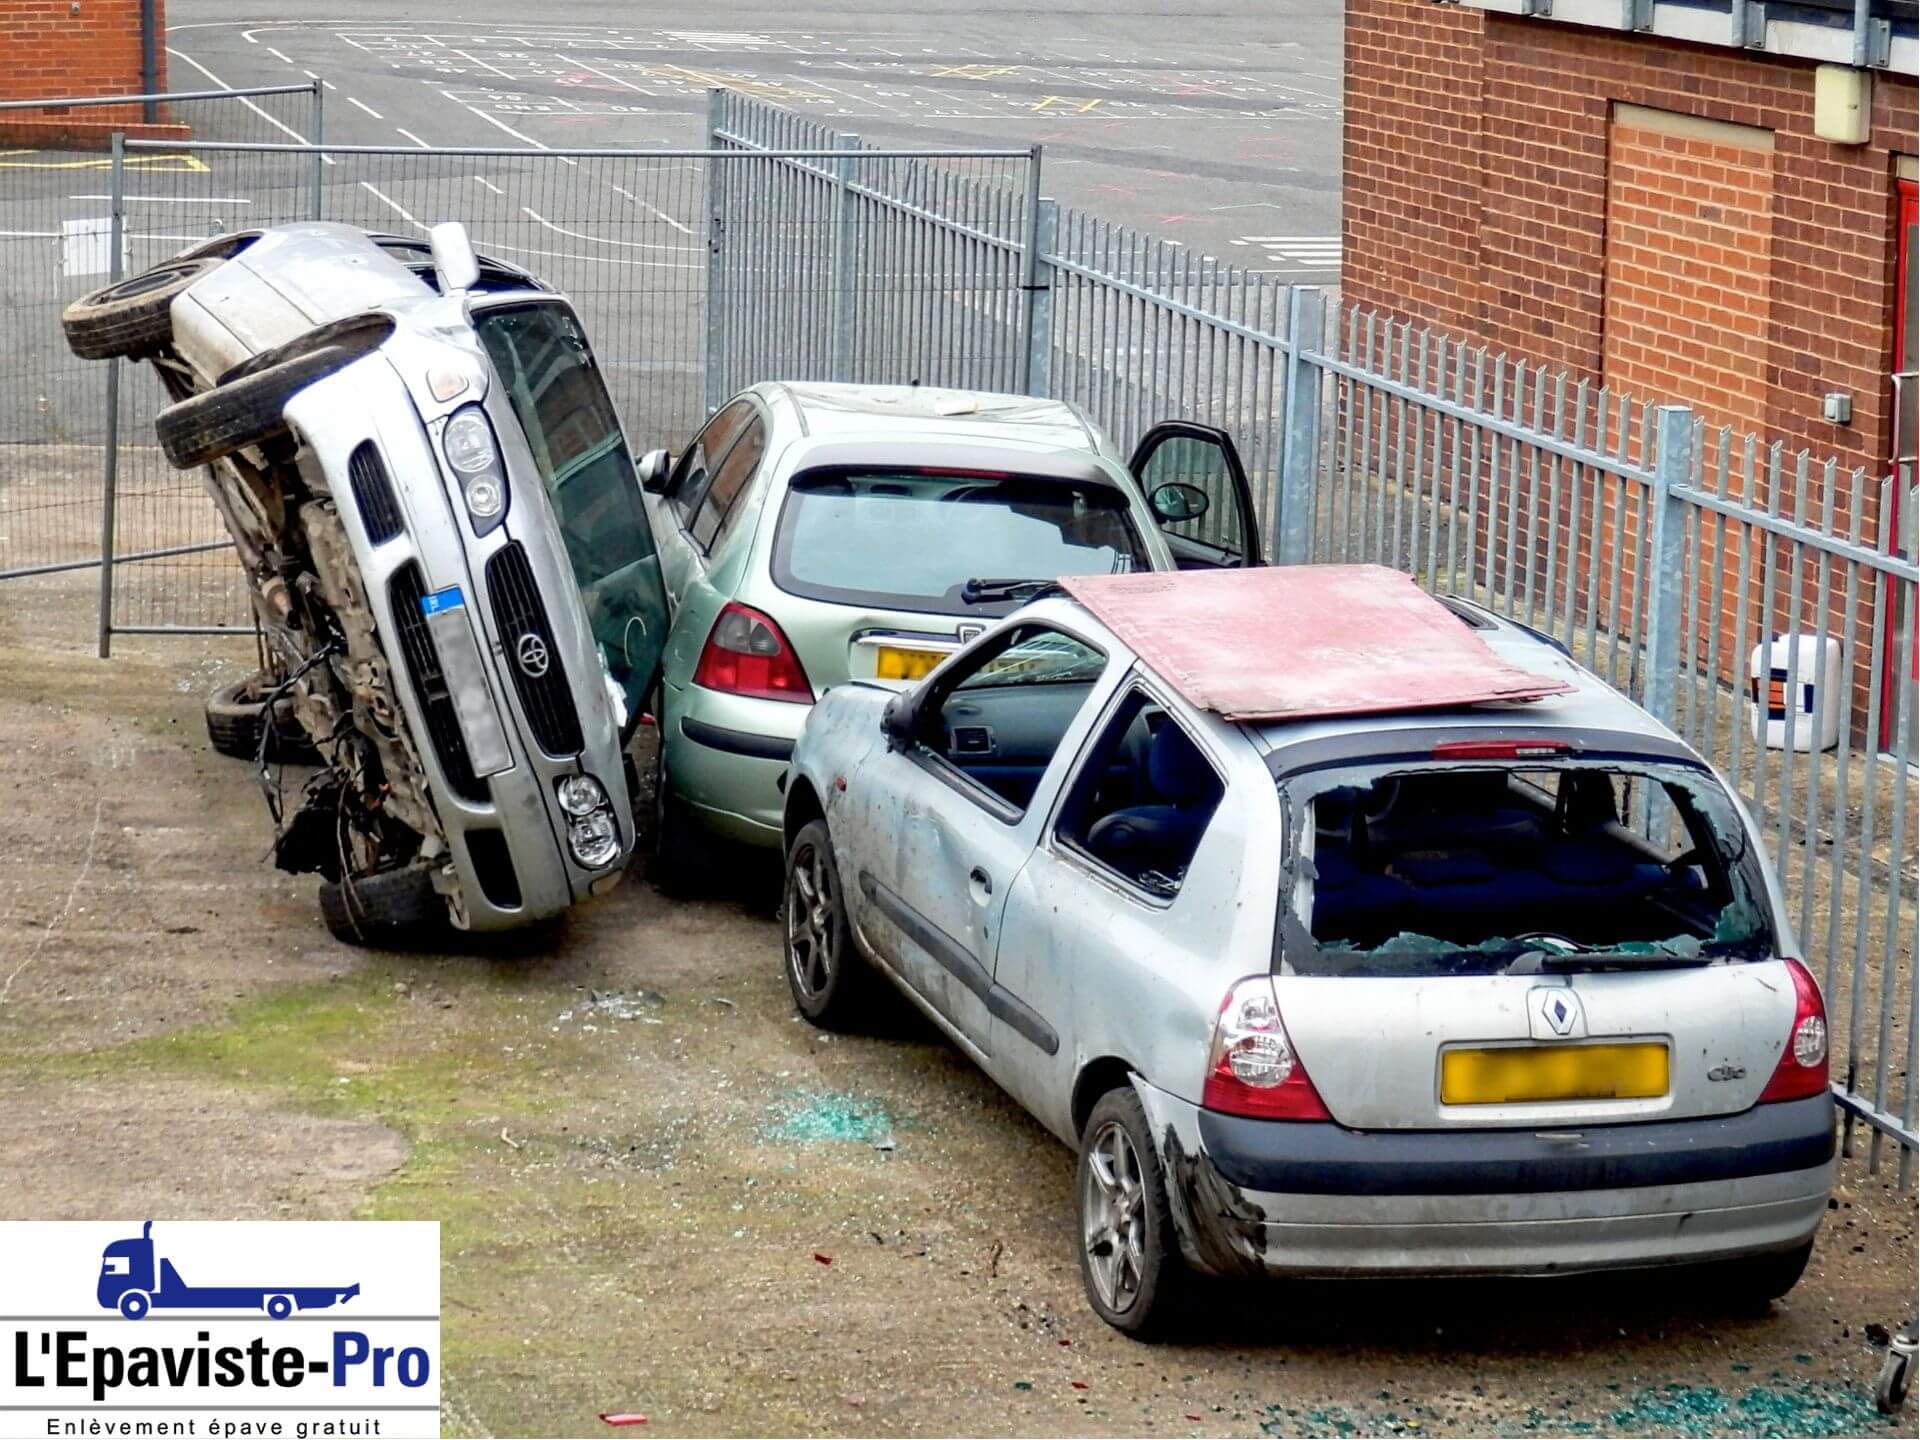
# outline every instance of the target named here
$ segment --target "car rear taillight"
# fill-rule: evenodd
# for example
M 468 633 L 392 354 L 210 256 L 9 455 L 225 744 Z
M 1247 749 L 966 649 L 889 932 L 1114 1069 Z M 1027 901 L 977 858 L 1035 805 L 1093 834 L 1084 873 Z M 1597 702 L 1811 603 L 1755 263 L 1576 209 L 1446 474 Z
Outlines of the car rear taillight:
M 802 667 L 783 633 L 771 618 L 747 606 L 729 602 L 723 609 L 711 629 L 691 682 L 708 689 L 741 696 L 811 704 L 814 697 Z
M 1331 1118 L 1294 1049 L 1283 1025 L 1271 976 L 1253 976 L 1235 983 L 1223 1003 L 1210 1050 L 1202 1098 L 1203 1108 L 1229 1114 L 1259 1118 L 1291 1120 L 1326 1120 Z
M 1790 957 L 1783 960 L 1794 983 L 1796 1001 L 1795 1012 L 1787 1043 L 1772 1075 L 1757 1104 L 1803 1098 L 1824 1092 L 1829 1084 L 1828 1033 L 1824 1003 L 1816 982 L 1801 961 Z

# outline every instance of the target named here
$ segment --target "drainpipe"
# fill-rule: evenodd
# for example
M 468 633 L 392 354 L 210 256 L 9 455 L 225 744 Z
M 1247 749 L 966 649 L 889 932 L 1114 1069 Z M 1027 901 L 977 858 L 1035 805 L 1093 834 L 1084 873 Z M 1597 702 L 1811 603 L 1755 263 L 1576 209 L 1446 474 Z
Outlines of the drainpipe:
M 143 95 L 152 95 L 158 92 L 158 0 L 140 0 L 141 44 L 141 81 L 140 90 Z M 143 119 L 149 124 L 159 119 L 158 102 L 150 100 L 143 105 Z

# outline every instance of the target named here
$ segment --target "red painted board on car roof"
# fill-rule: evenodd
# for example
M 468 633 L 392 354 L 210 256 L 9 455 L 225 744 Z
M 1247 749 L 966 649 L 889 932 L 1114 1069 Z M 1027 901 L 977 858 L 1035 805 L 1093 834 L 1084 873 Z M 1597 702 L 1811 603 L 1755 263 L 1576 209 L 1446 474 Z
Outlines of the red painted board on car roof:
M 1467 625 L 1402 572 L 1372 565 L 1302 565 L 1296 566 L 1065 578 L 1059 583 L 1195 706 L 1236 721 L 1369 714 L 1543 698 L 1574 687 L 1504 662 Z

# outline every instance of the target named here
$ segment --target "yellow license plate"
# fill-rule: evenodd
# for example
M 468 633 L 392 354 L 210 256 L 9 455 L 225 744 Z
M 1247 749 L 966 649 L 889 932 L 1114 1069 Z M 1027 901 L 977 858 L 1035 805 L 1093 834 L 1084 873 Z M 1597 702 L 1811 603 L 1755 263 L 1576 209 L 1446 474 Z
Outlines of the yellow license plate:
M 1525 1046 L 1447 1050 L 1442 1053 L 1441 1102 L 1451 1105 L 1509 1104 L 1591 1099 L 1634 1099 L 1664 1096 L 1669 1087 L 1669 1057 L 1666 1045 L 1657 1043 L 1607 1043 L 1557 1046 Z
M 946 657 L 944 652 L 881 645 L 877 647 L 876 678 L 891 680 L 918 680 L 927 674 Z

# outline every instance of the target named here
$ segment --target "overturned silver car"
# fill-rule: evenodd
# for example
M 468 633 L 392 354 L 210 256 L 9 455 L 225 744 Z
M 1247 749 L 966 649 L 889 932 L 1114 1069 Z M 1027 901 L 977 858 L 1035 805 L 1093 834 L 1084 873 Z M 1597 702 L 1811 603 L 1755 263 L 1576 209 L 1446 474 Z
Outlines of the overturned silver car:
M 617 883 L 635 840 L 623 743 L 655 673 L 666 630 L 666 605 L 628 445 L 578 318 L 568 302 L 516 267 L 475 255 L 461 226 L 439 226 L 430 244 L 311 222 L 225 236 L 76 301 L 62 318 L 76 354 L 151 360 L 173 401 L 157 418 L 160 443 L 178 468 L 205 467 L 207 489 L 233 537 L 280 679 L 266 706 L 290 708 L 323 762 L 296 806 L 283 809 L 270 786 L 279 865 L 322 875 L 321 906 L 330 930 L 344 940 L 383 941 L 423 927 L 499 930 L 552 915 Z M 608 614 L 610 634 L 596 635 L 592 614 Z

